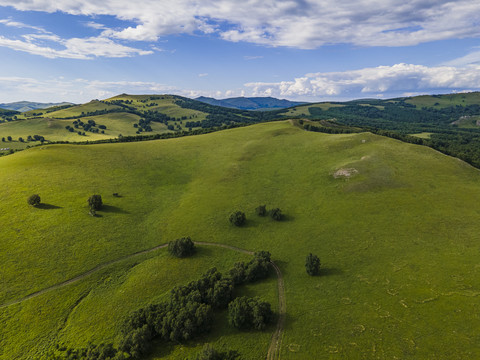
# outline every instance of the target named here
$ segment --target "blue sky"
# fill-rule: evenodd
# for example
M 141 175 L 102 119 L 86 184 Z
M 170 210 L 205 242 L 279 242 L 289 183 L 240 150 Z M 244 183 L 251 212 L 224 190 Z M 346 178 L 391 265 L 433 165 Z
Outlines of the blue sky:
M 271 96 L 304 101 L 344 100 L 356 98 L 385 98 L 430 93 L 444 93 L 480 90 L 480 2 L 476 0 L 281 0 L 214 0 L 146 0 L 134 2 L 130 0 L 0 0 L 0 102 L 25 100 L 50 102 L 67 101 L 81 103 L 97 98 L 102 99 L 121 93 L 144 94 L 172 93 L 190 97 L 203 95 L 221 98 L 236 96 Z

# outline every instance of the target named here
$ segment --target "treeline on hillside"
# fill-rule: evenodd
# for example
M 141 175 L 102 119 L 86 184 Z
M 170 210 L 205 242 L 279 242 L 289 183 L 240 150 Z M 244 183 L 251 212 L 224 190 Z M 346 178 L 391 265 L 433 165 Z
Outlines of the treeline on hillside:
M 128 315 L 122 326 L 118 348 L 111 344 L 91 344 L 84 348 L 78 349 L 57 348 L 60 353 L 50 355 L 49 360 L 138 360 L 145 356 L 149 351 L 154 340 L 178 342 L 183 342 L 210 331 L 214 320 L 214 310 L 229 308 L 229 323 L 233 326 L 244 329 L 263 329 L 273 316 L 271 309 L 269 304 L 258 299 L 252 299 L 242 298 L 234 303 L 234 288 L 240 284 L 254 282 L 267 277 L 269 273 L 270 253 L 265 251 L 254 253 L 254 258 L 247 263 L 239 262 L 224 276 L 215 268 L 208 270 L 200 279 L 183 286 L 178 286 L 171 290 L 169 300 L 156 304 L 151 304 L 135 311 Z

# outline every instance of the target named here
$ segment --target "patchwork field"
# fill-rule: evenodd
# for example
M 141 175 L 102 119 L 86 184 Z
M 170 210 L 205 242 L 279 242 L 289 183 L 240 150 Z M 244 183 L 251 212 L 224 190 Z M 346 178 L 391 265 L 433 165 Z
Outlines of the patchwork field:
M 120 323 L 129 312 L 165 298 L 172 287 L 196 279 L 213 265 L 223 272 L 237 261 L 249 260 L 249 255 L 223 248 L 201 246 L 191 259 L 174 259 L 163 249 L 133 256 L 136 252 L 153 248 L 179 237 L 190 236 L 192 240 L 230 245 L 253 251 L 268 250 L 284 275 L 287 307 L 286 327 L 281 340 L 280 359 L 479 359 L 480 234 L 480 175 L 478 170 L 426 147 L 413 145 L 367 133 L 332 135 L 304 131 L 286 121 L 256 125 L 192 137 L 133 143 L 90 145 L 52 145 L 37 147 L 0 158 L 0 200 L 2 204 L 0 235 L 0 359 L 46 359 L 56 344 L 79 348 L 91 342 L 117 342 Z M 228 327 L 225 312 L 217 314 L 213 332 L 182 345 L 158 343 L 149 359 L 182 359 L 195 353 L 207 342 L 239 351 L 245 359 L 264 359 L 276 324 L 263 331 L 241 332 Z M 239 288 L 239 294 L 263 297 L 276 309 L 278 296 L 274 272 L 268 280 Z M 256 206 L 279 207 L 286 216 L 281 223 L 254 215 Z M 75 277 L 99 266 L 99 270 L 73 283 L 18 303 L 22 298 Z M 305 258 L 311 252 L 321 257 L 321 276 L 311 277 L 305 273 Z M 95 217 L 88 216 L 87 199 L 91 194 L 101 194 L 106 207 Z M 232 227 L 227 218 L 233 210 L 244 210 L 248 219 L 245 227 Z M 36 192 L 43 198 L 38 209 L 27 205 L 26 198 Z

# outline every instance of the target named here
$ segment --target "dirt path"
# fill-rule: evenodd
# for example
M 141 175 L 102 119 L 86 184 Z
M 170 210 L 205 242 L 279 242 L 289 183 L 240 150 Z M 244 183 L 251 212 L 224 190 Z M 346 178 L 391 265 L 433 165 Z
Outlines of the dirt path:
M 285 325 L 286 313 L 286 301 L 284 283 L 283 276 L 278 266 L 272 261 L 271 264 L 275 270 L 277 275 L 278 293 L 278 319 L 276 329 L 273 335 L 271 341 L 267 354 L 266 359 L 269 360 L 276 360 L 280 359 L 280 354 L 282 338 Z
M 153 248 L 141 251 L 113 260 L 98 265 L 90 270 L 75 277 L 65 281 L 43 289 L 16 300 L 13 300 L 0 305 L 0 309 L 16 304 L 23 302 L 41 295 L 50 291 L 58 289 L 66 286 L 81 280 L 109 266 L 131 258 L 137 256 L 149 253 L 168 246 L 168 244 L 163 244 Z
M 46 288 L 30 294 L 20 299 L 10 301 L 0 305 L 0 309 L 23 302 L 54 290 L 59 289 L 79 281 L 109 266 L 134 257 L 137 256 L 150 253 L 159 249 L 166 248 L 169 244 L 162 244 L 150 249 L 141 251 L 113 260 L 98 265 L 90 270 L 75 277 L 65 281 Z M 276 329 L 272 337 L 266 358 L 268 360 L 273 360 L 280 359 L 280 348 L 285 324 L 286 310 L 286 302 L 283 276 L 277 265 L 272 260 L 271 264 L 275 271 L 277 276 L 278 292 L 278 312 L 279 314 Z M 201 242 L 193 242 L 197 245 L 221 247 L 250 255 L 254 255 L 254 252 L 229 245 L 217 243 Z

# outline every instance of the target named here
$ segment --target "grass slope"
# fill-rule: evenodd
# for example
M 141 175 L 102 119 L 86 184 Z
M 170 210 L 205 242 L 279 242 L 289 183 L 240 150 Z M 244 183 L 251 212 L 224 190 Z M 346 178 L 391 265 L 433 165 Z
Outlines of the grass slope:
M 478 251 L 480 178 L 478 170 L 432 150 L 369 134 L 329 135 L 303 131 L 286 121 L 258 125 L 193 137 L 148 142 L 83 146 L 66 145 L 42 146 L 0 159 L 0 200 L 5 210 L 0 213 L 0 260 L 2 264 L 0 304 L 70 278 L 97 265 L 186 235 L 195 240 L 224 243 L 252 250 L 269 250 L 285 276 L 287 320 L 281 351 L 281 359 L 362 359 L 369 358 L 434 359 L 473 358 L 480 357 L 478 301 L 480 290 Z M 174 285 L 196 278 L 212 264 L 223 270 L 246 255 L 222 249 L 207 248 L 191 259 L 173 260 L 162 252 L 111 266 L 79 283 L 0 310 L 3 331 L 0 336 L 0 359 L 34 358 L 58 341 L 79 346 L 87 341 L 114 340 L 123 313 L 163 296 Z M 152 358 L 182 359 L 208 341 L 238 349 L 248 359 L 264 358 L 271 332 L 238 332 L 227 328 L 220 313 L 215 332 L 183 346 L 159 345 Z M 275 305 L 276 289 L 274 278 L 241 291 L 261 295 Z M 255 216 L 254 210 L 259 204 L 281 208 L 287 216 L 283 223 Z M 86 199 L 93 193 L 102 193 L 106 207 L 98 219 L 87 215 Z M 322 276 L 308 277 L 303 264 L 309 251 L 318 255 L 322 263 Z M 226 218 L 236 208 L 246 211 L 248 221 L 245 228 L 231 227 Z M 31 193 L 40 193 L 44 207 L 31 209 L 25 202 Z M 338 169 L 355 169 L 359 172 L 347 179 L 332 176 Z M 123 195 L 119 199 L 110 195 L 114 192 Z

